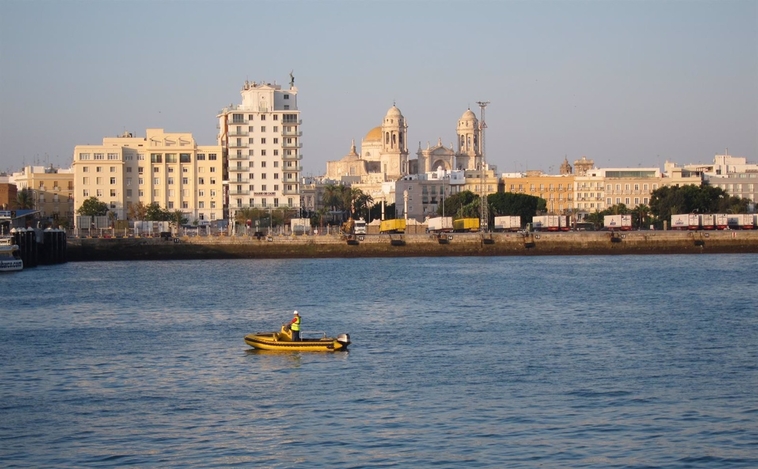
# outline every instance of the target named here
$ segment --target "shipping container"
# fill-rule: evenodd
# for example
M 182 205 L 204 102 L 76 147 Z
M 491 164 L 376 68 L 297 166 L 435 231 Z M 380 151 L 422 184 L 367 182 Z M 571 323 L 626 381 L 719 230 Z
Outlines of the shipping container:
M 494 231 L 509 231 L 513 232 L 517 231 L 521 229 L 521 223 L 520 216 L 495 216 L 494 219 Z
M 405 219 L 391 219 L 381 221 L 380 226 L 380 233 L 405 233 L 406 224 Z
M 689 214 L 676 214 L 671 216 L 671 230 L 683 230 L 688 229 L 689 218 Z
M 725 230 L 728 226 L 728 219 L 727 214 L 716 214 L 714 215 L 715 219 L 715 223 L 716 229 L 721 230 Z
M 532 219 L 532 223 L 534 231 L 560 231 L 560 216 L 556 215 L 542 215 L 540 216 L 534 216 Z
M 688 222 L 688 229 L 691 230 L 698 230 L 700 227 L 700 215 L 698 214 L 689 214 L 687 218 Z
M 437 217 L 433 218 L 426 219 L 427 230 L 432 233 L 441 232 L 448 232 L 453 230 L 453 224 L 452 217 Z
M 453 221 L 454 231 L 459 232 L 465 232 L 478 231 L 480 228 L 480 220 L 477 218 L 462 218 Z
M 705 230 L 714 230 L 716 227 L 716 214 L 700 214 L 700 226 Z
M 617 230 L 628 231 L 632 229 L 632 220 L 631 215 L 627 214 L 623 214 L 619 215 L 604 215 L 604 228 L 611 230 Z

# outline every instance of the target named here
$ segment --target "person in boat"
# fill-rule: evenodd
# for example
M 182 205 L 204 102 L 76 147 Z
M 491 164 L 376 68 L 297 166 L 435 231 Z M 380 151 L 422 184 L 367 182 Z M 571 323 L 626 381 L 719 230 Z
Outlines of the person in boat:
M 294 316 L 292 320 L 289 324 L 290 328 L 292 332 L 292 341 L 300 341 L 300 334 L 301 318 L 298 311 L 294 311 Z

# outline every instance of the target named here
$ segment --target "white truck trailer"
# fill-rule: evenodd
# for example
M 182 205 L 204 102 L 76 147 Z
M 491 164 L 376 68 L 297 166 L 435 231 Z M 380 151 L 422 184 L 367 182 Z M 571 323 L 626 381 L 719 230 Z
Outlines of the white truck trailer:
M 430 233 L 449 232 L 453 231 L 453 222 L 452 217 L 436 217 L 434 218 L 428 218 L 426 221 L 427 229 Z
M 521 223 L 520 216 L 495 216 L 494 219 L 494 231 L 506 231 L 515 232 L 521 229 Z
M 604 228 L 611 230 L 615 230 L 628 231 L 632 229 L 632 220 L 631 215 L 625 214 L 620 215 L 604 215 Z

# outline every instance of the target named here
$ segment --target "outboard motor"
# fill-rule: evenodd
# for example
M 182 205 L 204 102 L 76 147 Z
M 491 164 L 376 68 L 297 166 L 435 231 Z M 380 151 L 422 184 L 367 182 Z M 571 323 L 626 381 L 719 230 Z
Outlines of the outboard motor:
M 349 334 L 345 333 L 344 333 L 338 335 L 336 340 L 341 343 L 345 346 L 349 345 L 351 343 L 350 341 Z

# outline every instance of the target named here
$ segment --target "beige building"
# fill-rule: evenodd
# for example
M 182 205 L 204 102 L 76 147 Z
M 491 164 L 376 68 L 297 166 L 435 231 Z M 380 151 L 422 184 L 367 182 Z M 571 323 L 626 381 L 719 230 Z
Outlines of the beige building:
M 74 206 L 76 212 L 86 198 L 95 197 L 101 202 L 105 202 L 121 221 L 127 219 L 130 207 L 139 202 L 148 205 L 155 202 L 168 211 L 182 210 L 190 222 L 207 222 L 224 219 L 222 148 L 218 145 L 202 146 L 197 145 L 191 133 L 167 133 L 162 129 L 147 129 L 145 138 L 135 137 L 129 132 L 117 137 L 105 137 L 101 145 L 79 145 L 75 146 L 73 168 L 75 185 Z
M 10 183 L 15 184 L 17 192 L 26 189 L 32 189 L 34 209 L 39 211 L 39 218 L 58 220 L 65 218 L 73 223 L 74 207 L 74 174 L 72 169 L 63 169 L 39 166 L 27 166 L 21 171 L 10 175 Z
M 574 184 L 575 176 L 570 173 L 558 175 L 549 175 L 537 170 L 531 170 L 524 173 L 503 173 L 502 178 L 504 192 L 520 193 L 545 199 L 547 212 L 551 214 L 568 214 L 574 207 Z
M 227 171 L 223 177 L 228 184 L 228 197 L 229 215 L 232 219 L 236 210 L 244 208 L 285 208 L 299 209 L 301 205 L 300 174 L 302 170 L 301 159 L 302 137 L 300 113 L 297 104 L 297 89 L 294 85 L 293 75 L 288 89 L 283 89 L 280 85 L 268 83 L 245 82 L 241 90 L 242 104 L 225 108 L 218 114 L 219 128 L 218 143 L 222 146 Z

